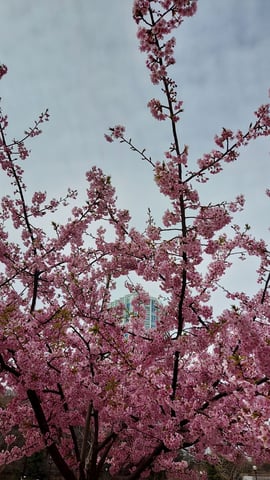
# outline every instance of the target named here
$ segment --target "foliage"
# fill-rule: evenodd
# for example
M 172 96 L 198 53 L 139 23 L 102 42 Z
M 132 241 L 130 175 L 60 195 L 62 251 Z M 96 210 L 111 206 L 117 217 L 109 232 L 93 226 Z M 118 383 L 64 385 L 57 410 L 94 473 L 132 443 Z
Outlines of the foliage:
M 36 192 L 29 196 L 30 188 L 25 185 L 22 166 L 29 156 L 26 141 L 40 134 L 42 125 L 49 117 L 47 110 L 20 140 L 8 140 L 8 118 L 2 113 L 0 120 L 0 159 L 3 173 L 11 183 L 12 193 L 2 197 L 0 222 L 0 284 L 1 288 L 0 317 L 1 338 L 0 357 L 2 394 L 7 387 L 14 393 L 1 410 L 1 429 L 5 444 L 0 456 L 1 465 L 46 449 L 65 480 L 97 480 L 108 467 L 113 478 L 131 480 L 146 477 L 155 472 L 166 472 L 173 478 L 195 478 L 196 473 L 179 452 L 186 452 L 199 462 L 204 460 L 214 464 L 221 455 L 232 462 L 240 455 L 251 455 L 258 463 L 269 456 L 269 428 L 266 421 L 270 416 L 269 393 L 269 251 L 265 241 L 252 237 L 248 227 L 242 229 L 233 222 L 234 213 L 243 210 L 244 198 L 240 194 L 235 200 L 206 205 L 200 202 L 196 181 L 206 188 L 209 177 L 220 173 L 238 158 L 240 148 L 257 138 L 270 134 L 269 104 L 259 107 L 246 132 L 224 129 L 216 136 L 213 150 L 199 159 L 197 169 L 190 170 L 188 146 L 180 145 L 178 130 L 183 104 L 178 98 L 175 82 L 169 76 L 168 69 L 174 62 L 175 38 L 170 36 L 173 29 L 180 26 L 184 18 L 196 13 L 196 0 L 134 0 L 133 16 L 138 26 L 139 49 L 146 54 L 152 83 L 160 87 L 163 98 L 149 100 L 149 109 L 156 120 L 169 122 L 172 137 L 163 161 L 154 161 L 125 137 L 125 128 L 119 125 L 111 129 L 106 139 L 126 143 L 149 164 L 161 194 L 170 200 L 170 207 L 164 213 L 161 225 L 157 225 L 150 213 L 145 231 L 141 232 L 132 227 L 129 212 L 117 207 L 111 179 L 96 166 L 85 174 L 88 184 L 85 204 L 73 206 L 68 220 L 62 224 L 57 221 L 58 208 L 74 203 L 77 193 L 70 190 L 65 198 L 47 200 L 45 192 Z M 137 293 L 133 307 L 136 314 L 128 324 L 122 323 L 123 305 L 111 306 L 111 295 L 119 278 L 126 276 L 134 271 L 141 280 L 157 282 L 167 301 L 160 307 L 158 329 L 145 331 L 144 325 L 146 294 L 141 285 L 126 284 L 129 291 Z M 214 317 L 212 297 L 235 258 L 249 259 L 252 255 L 258 259 L 257 292 L 251 297 L 241 290 L 226 292 L 228 307 L 218 316 Z M 2 65 L 0 76 L 5 76 L 7 68 Z M 19 446 L 14 427 L 23 441 Z
M 208 480 L 241 480 L 243 472 L 247 473 L 249 467 L 248 462 L 243 459 L 239 461 L 239 459 L 235 464 L 229 461 L 224 458 L 219 458 L 218 462 L 214 464 L 207 464 L 204 466 L 207 472 L 207 476 Z

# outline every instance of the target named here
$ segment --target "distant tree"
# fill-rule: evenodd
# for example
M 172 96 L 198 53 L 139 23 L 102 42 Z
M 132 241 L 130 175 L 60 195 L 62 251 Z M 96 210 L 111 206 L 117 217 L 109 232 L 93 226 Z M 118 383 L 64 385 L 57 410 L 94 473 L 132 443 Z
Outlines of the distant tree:
M 243 459 L 233 462 L 231 462 L 224 458 L 220 457 L 216 463 L 211 465 L 212 464 L 205 464 L 204 467 L 207 473 L 208 480 L 241 480 L 243 472 L 247 472 L 249 466 L 247 460 Z
M 64 480 L 98 480 L 109 469 L 114 480 L 135 480 L 165 470 L 170 478 L 192 479 L 199 475 L 178 452 L 187 452 L 197 461 L 215 463 L 219 455 L 233 462 L 240 454 L 252 456 L 257 463 L 269 458 L 269 426 L 266 422 L 270 416 L 269 388 L 270 316 L 269 293 L 269 248 L 264 240 L 253 238 L 247 225 L 242 230 L 233 219 L 234 213 L 243 210 L 244 196 L 214 204 L 203 204 L 196 189 L 196 181 L 207 189 L 209 176 L 219 174 L 237 159 L 240 149 L 256 138 L 270 135 L 269 104 L 259 107 L 245 133 L 224 128 L 216 137 L 214 150 L 199 159 L 196 167 L 190 162 L 188 147 L 180 142 L 177 126 L 184 106 L 177 96 L 176 84 L 167 71 L 174 62 L 175 39 L 169 35 L 186 17 L 195 14 L 197 2 L 193 0 L 135 0 L 133 9 L 141 51 L 146 53 L 152 83 L 161 87 L 162 99 L 149 100 L 149 108 L 156 119 L 167 122 L 172 129 L 165 157 L 155 161 L 126 138 L 124 126 L 115 126 L 106 137 L 108 141 L 120 140 L 138 153 L 153 171 L 155 181 L 170 207 L 165 210 L 160 226 L 149 213 L 146 229 L 141 232 L 132 227 L 129 212 L 118 208 L 110 178 L 96 166 L 86 173 L 87 185 L 85 204 L 73 206 L 68 220 L 60 223 L 58 208 L 75 202 L 76 192 L 70 190 L 65 198 L 48 200 L 45 192 L 34 192 L 26 185 L 22 166 L 29 156 L 26 141 L 41 133 L 41 124 L 49 119 L 47 110 L 20 140 L 8 138 L 8 118 L 1 112 L 0 125 L 0 160 L 3 174 L 12 186 L 1 200 L 0 231 L 0 336 L 1 392 L 8 388 L 14 393 L 1 411 L 0 428 L 5 442 L 0 458 L 2 465 L 46 449 Z M 111 307 L 111 295 L 119 278 L 135 272 L 141 280 L 156 282 L 167 299 L 160 308 L 158 329 L 144 330 L 146 294 L 141 285 L 126 284 L 130 291 L 137 291 L 133 307 L 136 314 L 128 325 L 122 322 L 123 306 Z M 213 295 L 235 258 L 247 259 L 257 257 L 258 266 L 252 277 L 259 283 L 256 293 L 251 297 L 240 288 L 226 292 L 228 305 L 219 316 L 213 314 Z M 6 66 L 1 66 L 1 77 L 6 73 Z M 23 439 L 19 447 L 17 435 Z

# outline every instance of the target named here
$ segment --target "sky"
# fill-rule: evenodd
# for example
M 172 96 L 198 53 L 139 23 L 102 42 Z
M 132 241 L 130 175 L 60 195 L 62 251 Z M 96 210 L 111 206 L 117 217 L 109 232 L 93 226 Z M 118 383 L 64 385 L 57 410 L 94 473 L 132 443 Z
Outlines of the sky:
M 132 18 L 132 0 L 51 0 L 44 2 L 33 0 L 1 0 L 0 61 L 8 66 L 9 71 L 0 84 L 3 111 L 9 114 L 9 138 L 19 137 L 47 107 L 51 116 L 41 136 L 31 141 L 31 157 L 25 165 L 26 177 L 30 190 L 45 190 L 52 196 L 63 195 L 68 187 L 77 188 L 82 199 L 85 186 L 85 171 L 96 165 L 110 175 L 117 191 L 119 207 L 130 209 L 135 225 L 142 228 L 145 223 L 147 208 L 151 208 L 154 217 L 160 218 L 165 204 L 152 181 L 152 170 L 124 145 L 108 144 L 103 137 L 109 126 L 124 124 L 128 135 L 139 148 L 146 148 L 146 152 L 155 160 L 161 160 L 171 141 L 168 126 L 153 119 L 146 106 L 149 99 L 159 96 L 159 90 L 151 84 L 143 55 L 138 49 L 135 24 Z M 253 112 L 261 104 L 269 101 L 268 90 L 270 86 L 269 32 L 270 0 L 198 0 L 198 13 L 194 17 L 186 19 L 175 34 L 177 41 L 175 56 L 177 62 L 171 73 L 179 87 L 179 96 L 184 102 L 184 112 L 179 126 L 181 146 L 188 145 L 193 166 L 200 156 L 214 148 L 213 136 L 224 127 L 245 130 L 253 119 Z M 251 224 L 255 235 L 269 237 L 268 206 L 264 191 L 270 187 L 269 140 L 263 139 L 256 142 L 243 153 L 237 163 L 228 166 L 222 176 L 214 176 L 201 193 L 204 203 L 233 199 L 238 193 L 244 193 L 247 199 L 246 210 L 240 221 Z M 0 177 L 1 194 L 5 192 L 6 180 Z

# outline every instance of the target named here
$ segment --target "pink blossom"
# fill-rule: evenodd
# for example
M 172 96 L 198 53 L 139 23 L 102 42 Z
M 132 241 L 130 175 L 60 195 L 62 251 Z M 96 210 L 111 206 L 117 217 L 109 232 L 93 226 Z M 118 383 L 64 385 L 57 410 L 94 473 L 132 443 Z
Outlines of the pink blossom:
M 6 65 L 2 64 L 0 64 L 0 79 L 6 74 L 8 70 Z
M 148 106 L 150 109 L 152 116 L 158 120 L 165 120 L 167 116 L 167 115 L 163 113 L 163 108 L 159 100 L 155 99 L 153 99 L 148 102 Z
M 110 135 L 106 134 L 104 135 L 106 140 L 110 143 L 114 141 L 115 139 L 119 139 L 122 138 L 125 132 L 125 127 L 120 125 L 116 125 L 115 127 L 111 128 L 110 129 L 111 133 Z

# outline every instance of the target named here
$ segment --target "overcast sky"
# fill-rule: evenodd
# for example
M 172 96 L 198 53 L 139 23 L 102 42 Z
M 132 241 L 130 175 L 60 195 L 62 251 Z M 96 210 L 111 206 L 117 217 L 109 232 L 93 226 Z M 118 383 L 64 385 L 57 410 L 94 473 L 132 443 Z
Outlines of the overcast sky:
M 138 147 L 145 148 L 153 159 L 162 159 L 171 141 L 166 125 L 153 120 L 145 106 L 149 99 L 160 93 L 151 85 L 144 57 L 138 50 L 135 25 L 132 19 L 132 0 L 49 0 L 45 2 L 34 0 L 1 0 L 0 62 L 7 64 L 9 72 L 0 83 L 3 110 L 9 114 L 10 123 L 9 132 L 11 137 L 20 135 L 44 109 L 49 108 L 51 119 L 44 129 L 44 134 L 31 142 L 32 155 L 27 167 L 27 177 L 32 189 L 46 190 L 52 195 L 63 194 L 68 186 L 84 191 L 84 172 L 96 163 L 112 176 L 112 182 L 117 188 L 120 206 L 131 210 L 136 225 L 144 225 L 146 208 L 151 207 L 156 217 L 162 213 L 162 201 L 151 182 L 152 172 L 146 165 L 123 145 L 108 144 L 103 137 L 108 127 L 119 123 L 125 125 L 128 133 Z M 189 144 L 192 161 L 213 148 L 213 136 L 223 128 L 245 129 L 253 119 L 253 112 L 262 103 L 267 103 L 270 83 L 269 40 L 270 0 L 198 0 L 198 14 L 184 22 L 177 32 L 176 65 L 173 71 L 185 109 L 180 127 L 182 145 Z M 269 185 L 269 142 L 265 139 L 257 142 L 243 154 L 237 164 L 228 166 L 225 174 L 219 178 L 215 176 L 202 194 L 204 201 L 220 201 L 233 198 L 238 192 L 247 194 L 247 212 L 242 220 L 254 226 L 254 234 L 268 235 L 268 206 L 264 191 Z M 0 185 L 2 192 L 5 184 L 1 178 Z

